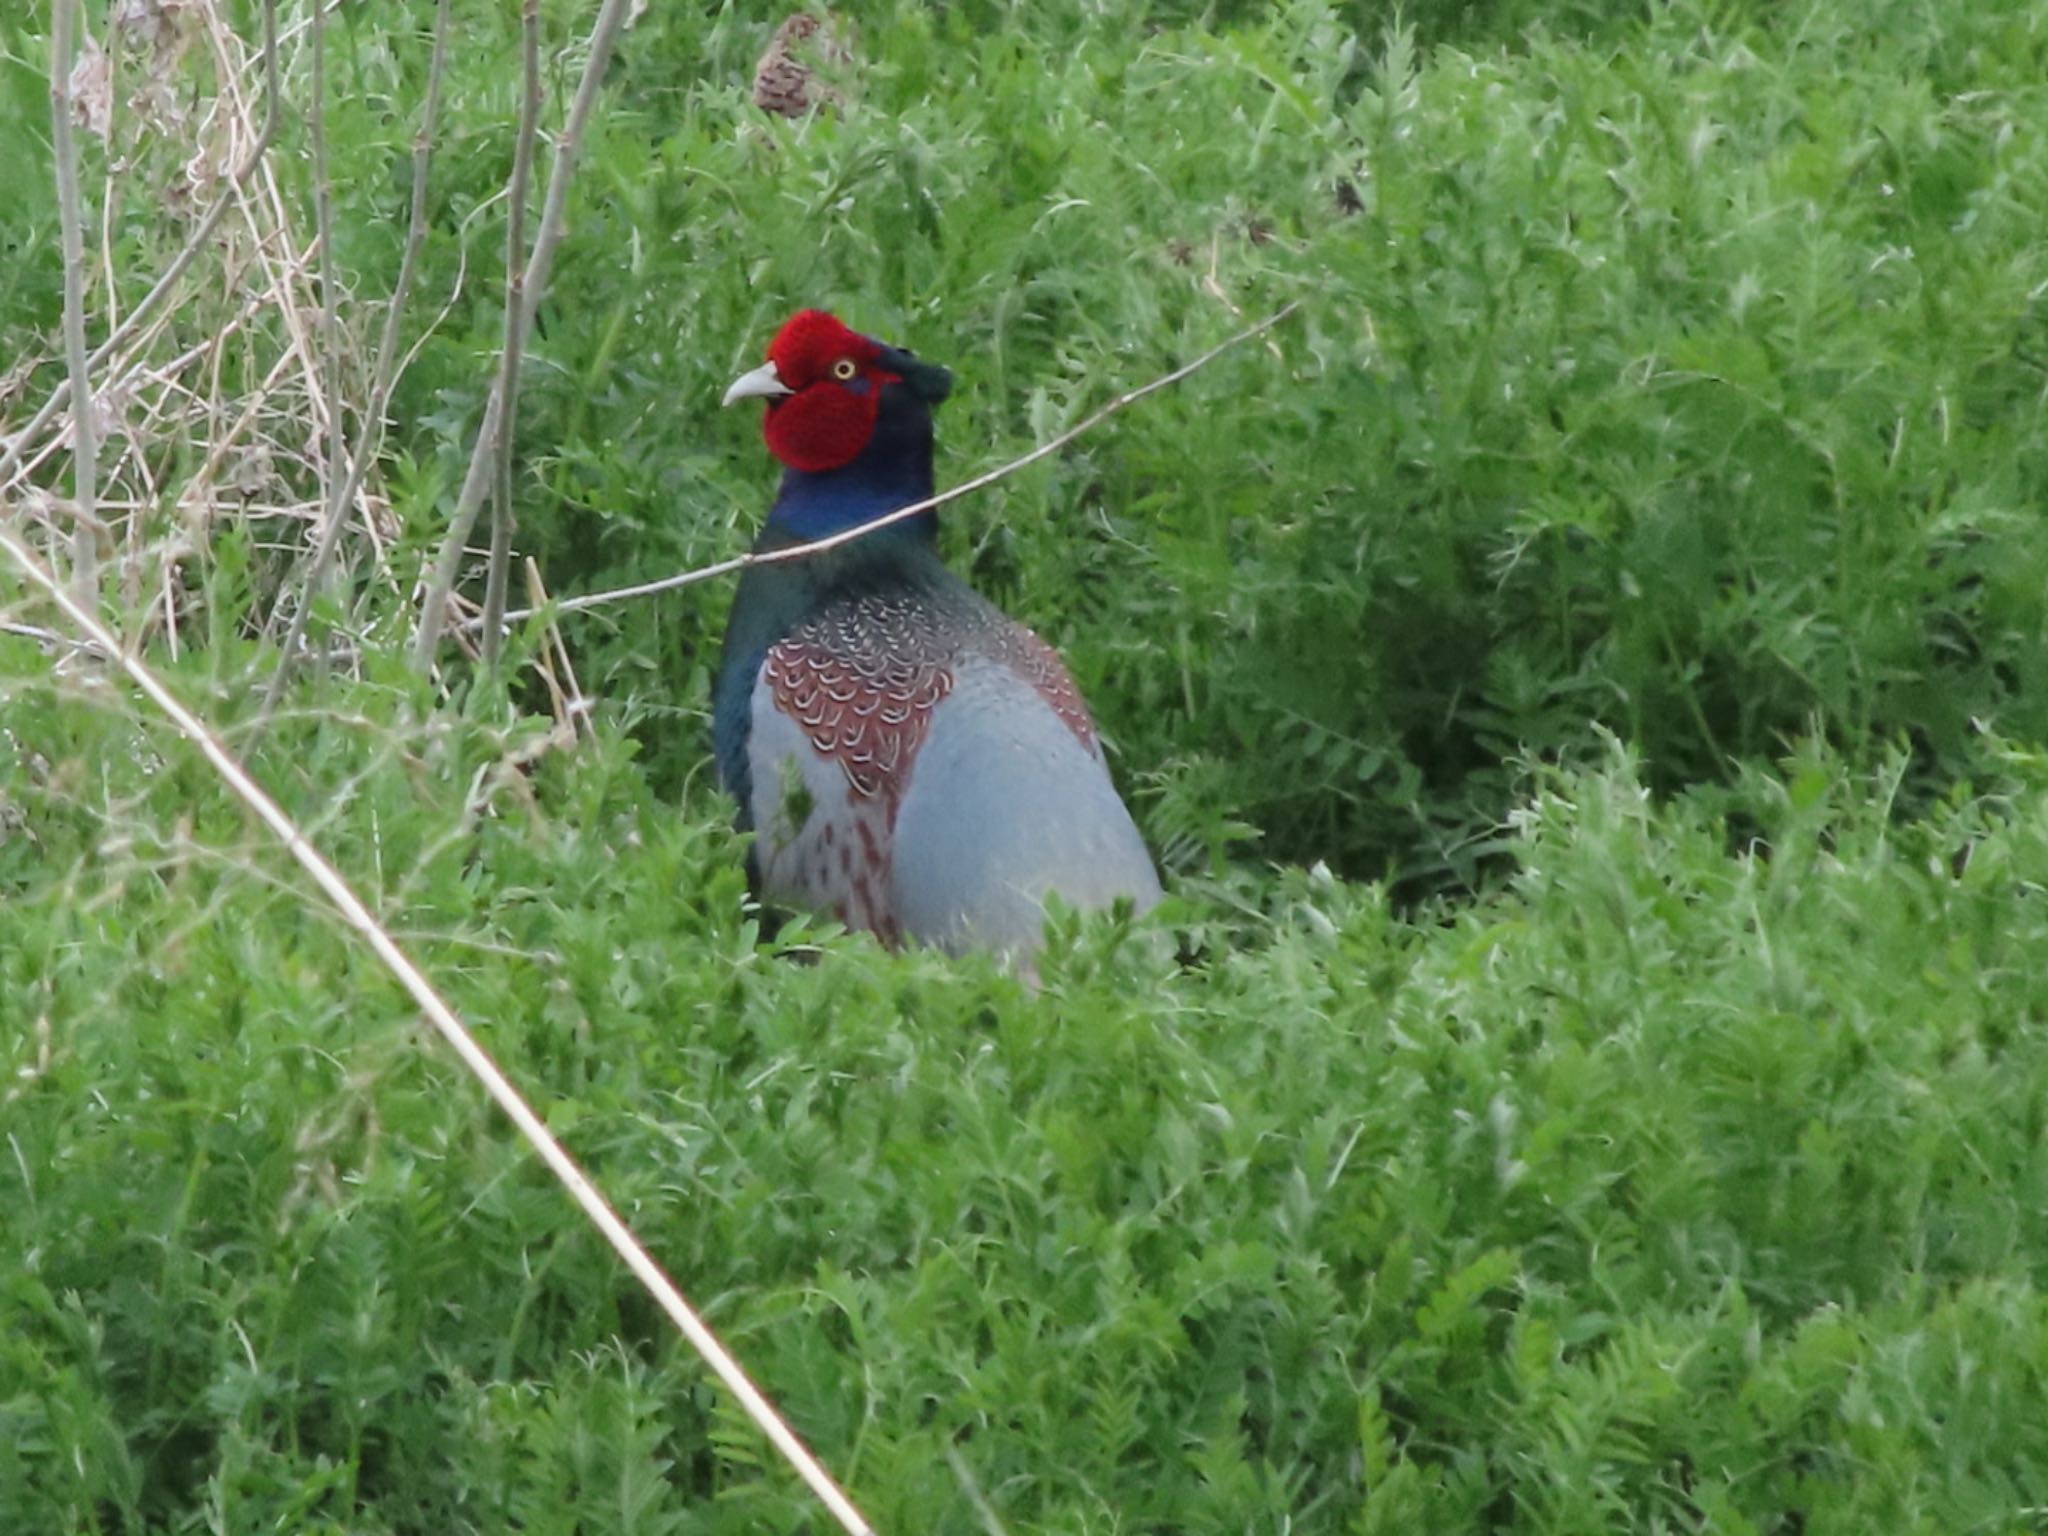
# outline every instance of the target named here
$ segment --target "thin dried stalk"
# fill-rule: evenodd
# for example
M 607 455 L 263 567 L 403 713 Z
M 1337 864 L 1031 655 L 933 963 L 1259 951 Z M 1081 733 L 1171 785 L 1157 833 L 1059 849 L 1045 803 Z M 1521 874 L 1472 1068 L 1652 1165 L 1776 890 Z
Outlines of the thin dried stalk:
M 954 1441 L 947 1438 L 943 1446 L 947 1462 L 989 1536 L 1008 1536 L 1008 1532 L 973 1472 L 972 1468 Z
M 538 665 L 557 715 L 572 742 L 584 732 L 595 733 L 589 719 L 589 705 L 581 691 L 569 650 L 559 624 L 548 622 Z M 537 609 L 546 607 L 548 599 L 537 562 L 529 556 L 524 563 L 528 600 Z
M 449 46 L 451 0 L 438 0 L 432 51 L 425 101 L 413 145 L 412 178 L 407 241 L 379 340 L 368 407 L 361 420 L 355 449 L 350 456 L 347 484 L 332 504 L 305 575 L 303 590 L 258 713 L 259 724 L 274 712 L 303 642 L 316 597 L 339 540 L 346 513 L 358 495 L 368 467 L 380 449 L 389 399 L 398 371 L 400 335 L 414 277 L 427 235 L 427 192 Z
M 318 4 L 313 7 L 311 55 L 311 98 L 308 124 L 313 160 L 318 259 L 321 285 L 320 344 L 325 366 L 328 401 L 325 484 L 330 488 L 320 531 L 321 538 L 344 519 L 347 505 L 338 496 L 356 478 L 345 466 L 340 347 L 337 320 L 338 282 L 333 245 L 333 204 L 326 129 L 326 10 Z M 301 610 L 310 607 L 317 597 L 317 583 L 309 582 L 301 595 Z
M 52 0 L 51 66 L 51 100 L 62 253 L 64 305 L 63 327 L 71 396 L 73 400 L 71 439 L 74 479 L 71 579 L 76 593 L 88 601 L 97 591 L 97 422 L 85 336 L 83 215 L 70 83 L 78 15 L 78 0 Z
M 1018 458 L 938 494 L 824 538 L 763 552 L 752 552 L 650 582 L 559 600 L 552 611 L 559 615 L 675 590 L 753 566 L 802 558 L 830 550 L 983 489 L 1051 455 L 1141 399 L 1189 377 L 1226 352 L 1272 329 L 1296 310 L 1301 301 L 1295 300 L 1260 322 L 1236 334 L 1174 371 L 1118 396 L 1084 420 Z M 507 612 L 505 623 L 517 623 L 532 617 L 536 608 Z M 471 619 L 465 627 L 475 627 L 482 619 Z
M 309 444 L 316 444 L 341 408 L 322 376 L 320 349 L 305 314 L 313 308 L 312 280 L 303 262 L 294 258 L 295 246 L 288 235 L 292 222 L 290 206 L 273 167 L 266 164 L 240 201 L 254 256 L 274 297 L 271 309 L 287 340 L 289 354 L 297 358 L 303 373 L 305 398 L 310 419 Z M 246 116 L 239 85 L 229 66 L 234 37 L 217 8 L 207 8 L 205 18 L 224 78 L 223 98 Z M 326 454 L 309 445 L 309 464 L 320 484 L 329 484 L 332 472 L 316 462 Z M 316 47 L 324 26 L 326 8 L 314 8 Z
M 530 334 L 534 309 L 546 287 L 554 255 L 565 229 L 568 193 L 585 135 L 614 46 L 633 5 L 633 0 L 604 0 L 589 42 L 589 54 L 565 127 L 557 143 L 543 213 L 524 274 L 524 287 L 517 325 L 522 342 Z M 423 670 L 432 664 L 452 591 L 458 579 L 469 535 L 489 486 L 499 432 L 511 430 L 503 391 L 493 388 L 446 538 L 424 594 L 413 651 L 414 663 Z
M 88 368 L 98 368 L 154 321 L 196 257 L 208 247 L 221 222 L 237 203 L 242 186 L 256 173 L 276 133 L 281 95 L 278 81 L 276 0 L 264 0 L 264 60 L 267 98 L 265 120 L 261 133 L 221 194 L 138 305 L 89 356 Z M 66 378 L 0 453 L 0 490 L 10 489 L 20 477 L 18 470 L 21 458 L 40 440 L 40 434 L 71 401 L 73 383 Z
M 233 794 L 275 835 L 349 926 L 366 942 L 651 1295 L 851 1536 L 873 1536 L 873 1529 L 752 1382 L 569 1153 L 549 1131 L 512 1082 L 335 867 L 239 761 L 215 731 L 183 705 L 149 667 L 125 651 L 89 606 L 72 596 L 26 544 L 0 522 L 0 547 L 34 587 L 41 589 L 83 637 L 116 662 L 134 684 L 204 756 Z
M 526 337 L 516 318 L 526 312 L 524 275 L 519 264 L 525 237 L 525 216 L 541 101 L 538 0 L 524 0 L 522 11 L 522 51 L 525 89 L 513 171 L 506 244 L 507 296 L 504 339 L 500 362 L 499 391 L 504 401 L 495 447 L 493 516 L 483 620 L 482 656 L 488 671 L 497 671 L 509 579 L 512 524 L 512 465 L 519 381 Z

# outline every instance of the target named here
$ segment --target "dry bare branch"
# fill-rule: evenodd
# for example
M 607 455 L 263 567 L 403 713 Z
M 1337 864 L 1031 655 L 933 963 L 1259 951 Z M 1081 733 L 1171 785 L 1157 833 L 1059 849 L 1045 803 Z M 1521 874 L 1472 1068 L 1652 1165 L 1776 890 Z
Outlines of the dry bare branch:
M 516 318 L 526 311 L 524 277 L 519 261 L 525 238 L 525 216 L 541 101 L 538 0 L 523 0 L 522 15 L 523 102 L 512 177 L 506 247 L 507 295 L 504 338 L 500 362 L 499 388 L 504 404 L 494 450 L 495 489 L 483 621 L 482 651 L 486 669 L 495 672 L 500 651 L 510 569 L 511 536 L 513 529 L 512 490 L 513 440 L 525 336 Z
M 95 370 L 157 320 L 158 314 L 198 255 L 208 247 L 216 230 L 237 202 L 241 187 L 254 175 L 275 135 L 280 103 L 277 58 L 276 0 L 264 0 L 264 60 L 267 102 L 263 128 L 226 186 L 142 300 L 90 355 L 87 368 Z M 58 385 L 30 420 L 0 450 L 0 493 L 12 488 L 19 478 L 21 460 L 41 439 L 41 433 L 70 402 L 73 385 L 69 378 Z
M 314 307 L 309 294 L 313 285 L 306 263 L 290 258 L 298 243 L 288 235 L 292 225 L 291 207 L 273 166 L 266 162 L 238 198 L 256 262 L 273 294 L 272 311 L 288 342 L 288 354 L 296 358 L 302 370 L 309 420 L 306 456 L 313 474 L 324 485 L 341 472 L 318 442 L 341 407 L 322 375 L 320 349 L 305 317 Z M 244 121 L 250 113 L 232 63 L 235 38 L 217 9 L 208 7 L 204 16 L 223 80 L 223 98 Z M 324 32 L 325 8 L 316 7 L 313 14 L 314 48 L 317 52 Z
M 565 731 L 571 743 L 584 731 L 595 732 L 589 718 L 589 702 L 582 693 L 570 653 L 558 624 L 549 622 L 537 664 L 559 724 L 557 734 Z M 547 607 L 548 599 L 537 562 L 529 556 L 524 563 L 528 600 L 536 610 Z
M 70 438 L 73 464 L 72 584 L 81 598 L 89 599 L 97 590 L 97 421 L 85 335 L 84 290 L 86 281 L 82 203 L 74 125 L 72 69 L 79 8 L 78 0 L 52 0 L 51 61 L 51 101 L 62 252 L 64 305 L 63 328 L 72 406 Z
M 1051 455 L 1139 400 L 1186 379 L 1228 351 L 1271 330 L 1300 306 L 1296 299 L 1263 320 L 1225 340 L 1188 363 L 1140 387 L 1120 395 L 1077 424 L 1016 459 L 925 500 L 902 507 L 863 524 L 817 540 L 759 553 L 752 552 L 654 581 L 559 600 L 551 611 L 560 615 L 675 590 L 753 566 L 803 558 L 838 547 L 981 490 Z M 539 610 L 530 608 L 505 614 L 507 625 L 529 619 Z M 465 627 L 477 627 L 481 617 L 467 621 Z
M 332 503 L 304 577 L 299 600 L 259 710 L 258 721 L 267 719 L 275 710 L 303 642 L 315 600 L 339 540 L 346 511 L 359 495 L 367 469 L 380 450 L 389 400 L 399 369 L 399 340 L 413 282 L 427 235 L 427 195 L 450 39 L 451 0 L 438 0 L 429 74 L 420 124 L 414 137 L 408 233 L 379 340 L 369 400 L 349 462 L 347 485 Z
M 311 36 L 311 95 L 308 125 L 313 161 L 318 257 L 322 298 L 320 317 L 320 342 L 327 383 L 327 500 L 317 538 L 324 542 L 330 529 L 337 529 L 347 512 L 339 494 L 357 481 L 345 464 L 340 344 L 337 325 L 338 287 L 333 234 L 333 199 L 328 154 L 326 112 L 326 12 L 317 3 L 313 9 Z M 317 584 L 309 581 L 301 596 L 301 609 L 311 606 L 317 594 Z
M 555 251 L 564 232 L 569 189 L 585 135 L 616 40 L 629 13 L 631 0 L 604 0 L 591 35 L 585 67 L 563 131 L 557 143 L 544 207 L 524 276 L 523 300 L 517 322 L 522 341 L 530 334 L 534 310 L 545 290 Z M 431 665 L 445 620 L 448 600 L 459 576 L 467 541 L 489 483 L 499 431 L 511 431 L 503 393 L 495 388 L 486 404 L 484 417 L 445 540 L 423 597 L 413 651 L 416 664 L 423 669 Z
M 134 685 L 206 759 L 231 792 L 258 817 L 308 875 L 344 921 L 378 957 L 689 1342 L 738 1399 L 744 1409 L 851 1536 L 874 1536 L 870 1525 L 753 1383 L 566 1149 L 555 1139 L 518 1089 L 341 874 L 206 723 L 188 709 L 150 668 L 123 648 L 90 607 L 70 593 L 0 517 L 0 549 L 60 611 L 81 636 L 113 659 Z

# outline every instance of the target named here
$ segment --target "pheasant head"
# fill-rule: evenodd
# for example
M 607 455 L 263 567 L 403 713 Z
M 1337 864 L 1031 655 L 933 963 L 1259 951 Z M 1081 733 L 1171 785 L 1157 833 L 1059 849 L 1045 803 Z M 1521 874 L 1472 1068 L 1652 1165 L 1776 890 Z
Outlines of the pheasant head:
M 768 521 L 771 533 L 803 539 L 827 536 L 932 495 L 932 410 L 951 390 L 949 371 L 852 330 L 824 310 L 804 310 L 785 323 L 770 345 L 768 363 L 741 376 L 726 392 L 725 404 L 752 397 L 767 400 L 763 431 L 769 449 L 785 468 L 781 491 Z M 936 521 L 928 515 L 905 525 L 929 533 Z
M 755 396 L 769 400 L 763 430 L 770 451 L 788 468 L 818 475 L 853 464 L 872 443 L 892 410 L 915 406 L 906 414 L 923 422 L 924 436 L 929 437 L 929 408 L 945 399 L 952 383 L 949 371 L 849 329 L 831 313 L 806 309 L 785 323 L 770 345 L 768 363 L 741 376 L 726 392 L 724 404 Z

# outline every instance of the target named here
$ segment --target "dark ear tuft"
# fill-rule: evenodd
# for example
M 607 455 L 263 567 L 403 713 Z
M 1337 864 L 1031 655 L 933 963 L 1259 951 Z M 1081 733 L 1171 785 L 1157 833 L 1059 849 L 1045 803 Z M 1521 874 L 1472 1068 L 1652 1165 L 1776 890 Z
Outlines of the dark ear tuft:
M 923 361 L 907 349 L 883 347 L 877 360 L 884 369 L 899 376 L 914 395 L 933 407 L 942 402 L 950 395 L 952 384 L 950 371 L 939 365 Z

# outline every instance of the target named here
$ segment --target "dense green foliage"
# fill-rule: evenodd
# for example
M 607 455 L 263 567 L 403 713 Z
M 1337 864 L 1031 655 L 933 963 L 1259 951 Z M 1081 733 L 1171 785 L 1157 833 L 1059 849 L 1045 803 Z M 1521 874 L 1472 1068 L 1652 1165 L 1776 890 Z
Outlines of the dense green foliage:
M 162 664 L 363 887 L 884 1531 L 2024 1532 L 2048 1505 L 2048 897 L 2048 550 L 2038 526 L 2048 479 L 2048 4 L 1415 5 L 1404 31 L 1364 5 L 862 5 L 845 110 L 792 126 L 745 103 L 771 17 L 654 5 L 627 36 L 597 120 L 522 396 L 520 534 L 558 592 L 667 573 L 742 544 L 771 483 L 752 420 L 715 402 L 788 309 L 815 302 L 956 367 L 941 475 L 984 469 L 1295 296 L 1288 325 L 951 515 L 951 552 L 1070 654 L 1177 891 L 1157 921 L 1063 925 L 1035 992 L 986 963 L 883 951 L 798 918 L 764 944 L 706 765 L 705 683 L 724 595 L 711 587 L 563 622 L 598 715 L 570 751 L 484 686 L 447 705 L 403 666 L 399 584 L 359 574 L 366 675 L 311 681 L 259 743 L 246 722 L 273 654 L 251 632 L 293 570 L 261 512 L 221 521 L 182 555 L 192 621 Z M 185 748 L 82 661 L 0 632 L 0 1532 L 819 1531 L 820 1515 L 400 999 Z M 415 321 L 386 467 L 403 569 L 431 555 L 466 456 L 500 323 L 493 263 L 517 109 L 508 7 L 464 0 Z M 385 294 L 398 264 L 430 5 L 337 12 L 330 134 L 349 294 Z M 38 21 L 0 15 L 0 346 L 31 369 L 0 381 L 10 422 L 50 388 L 59 300 Z M 182 229 L 131 184 L 109 233 L 138 290 Z M 197 452 L 161 455 L 165 530 Z M 224 348 L 217 388 L 247 388 L 268 360 Z M 306 193 L 303 124 L 280 138 L 287 192 Z M 589 7 L 548 0 L 551 42 L 577 37 Z M 576 47 L 548 62 L 554 121 L 575 81 Z M 0 617 L 52 624 L 5 573 Z
M 1723 825 L 1687 804 L 1652 812 L 1631 763 L 1546 782 L 1518 819 L 1510 887 L 1429 927 L 1400 920 L 1379 893 L 1307 874 L 1185 891 L 1177 915 L 1205 959 L 1191 970 L 1110 927 L 1055 948 L 1039 995 L 981 967 L 839 943 L 825 964 L 791 965 L 740 920 L 729 840 L 661 807 L 616 753 L 555 764 L 529 792 L 488 732 L 450 729 L 419 749 L 437 781 L 481 781 L 486 814 L 459 829 L 364 730 L 323 724 L 293 742 L 312 774 L 356 787 L 331 829 L 376 828 L 408 931 L 649 1237 L 890 1530 L 973 1528 L 949 1445 L 1016 1530 L 1335 1530 L 2003 1530 L 2048 1487 L 2048 1280 L 2034 1216 L 2048 1195 L 2047 763 L 2015 761 L 2011 791 L 1901 831 L 1886 819 L 1890 791 L 1811 756 L 1751 785 L 1764 841 L 1730 856 Z M 20 722 L 56 753 L 32 802 L 40 866 L 16 852 L 0 872 L 10 893 L 70 868 L 76 903 L 33 906 L 0 961 L 0 981 L 44 1023 L 9 1040 L 6 1276 L 0 1498 L 13 1530 L 795 1530 L 806 1506 L 608 1257 L 341 936 L 210 848 L 239 846 L 232 815 L 155 835 L 211 796 L 197 771 L 154 762 L 123 720 L 53 709 Z M 103 886 L 107 800 L 127 805 L 123 878 Z
M 1970 771 L 1973 718 L 2034 739 L 2048 733 L 2039 620 L 2048 556 L 2030 533 L 2048 472 L 2040 210 L 2048 205 L 2048 30 L 1994 8 L 1932 22 L 1919 8 L 1814 8 L 1796 29 L 1712 33 L 1684 9 L 1636 40 L 1419 56 L 1309 5 L 1256 32 L 1131 34 L 1127 17 L 1052 11 L 1030 36 L 908 10 L 868 26 L 862 111 L 805 132 L 733 131 L 733 93 L 682 87 L 700 47 L 712 80 L 742 79 L 756 37 L 676 35 L 633 51 L 600 155 L 611 181 L 564 254 L 575 302 L 555 304 L 529 404 L 533 527 L 558 581 L 599 584 L 664 572 L 729 551 L 757 517 L 769 477 L 749 420 L 719 420 L 716 395 L 786 311 L 820 297 L 959 369 L 962 388 L 942 419 L 943 474 L 987 467 L 1217 336 L 1297 293 L 1309 306 L 1273 351 L 1250 349 L 953 517 L 981 581 L 1069 647 L 1177 861 L 1193 860 L 1247 820 L 1272 856 L 1397 878 L 1408 891 L 1467 879 L 1510 791 L 1514 755 L 1581 756 L 1590 718 L 1639 743 L 1658 785 L 1718 780 L 1816 724 L 1854 756 L 1909 739 L 1914 796 Z M 715 601 L 652 604 L 589 645 L 608 692 L 644 691 L 649 657 L 705 658 L 721 617 Z M 700 723 L 647 733 L 658 782 L 676 784 L 702 761 Z M 450 346 L 413 374 L 418 388 L 477 388 L 476 350 Z M 746 284 L 718 252 L 748 252 Z

